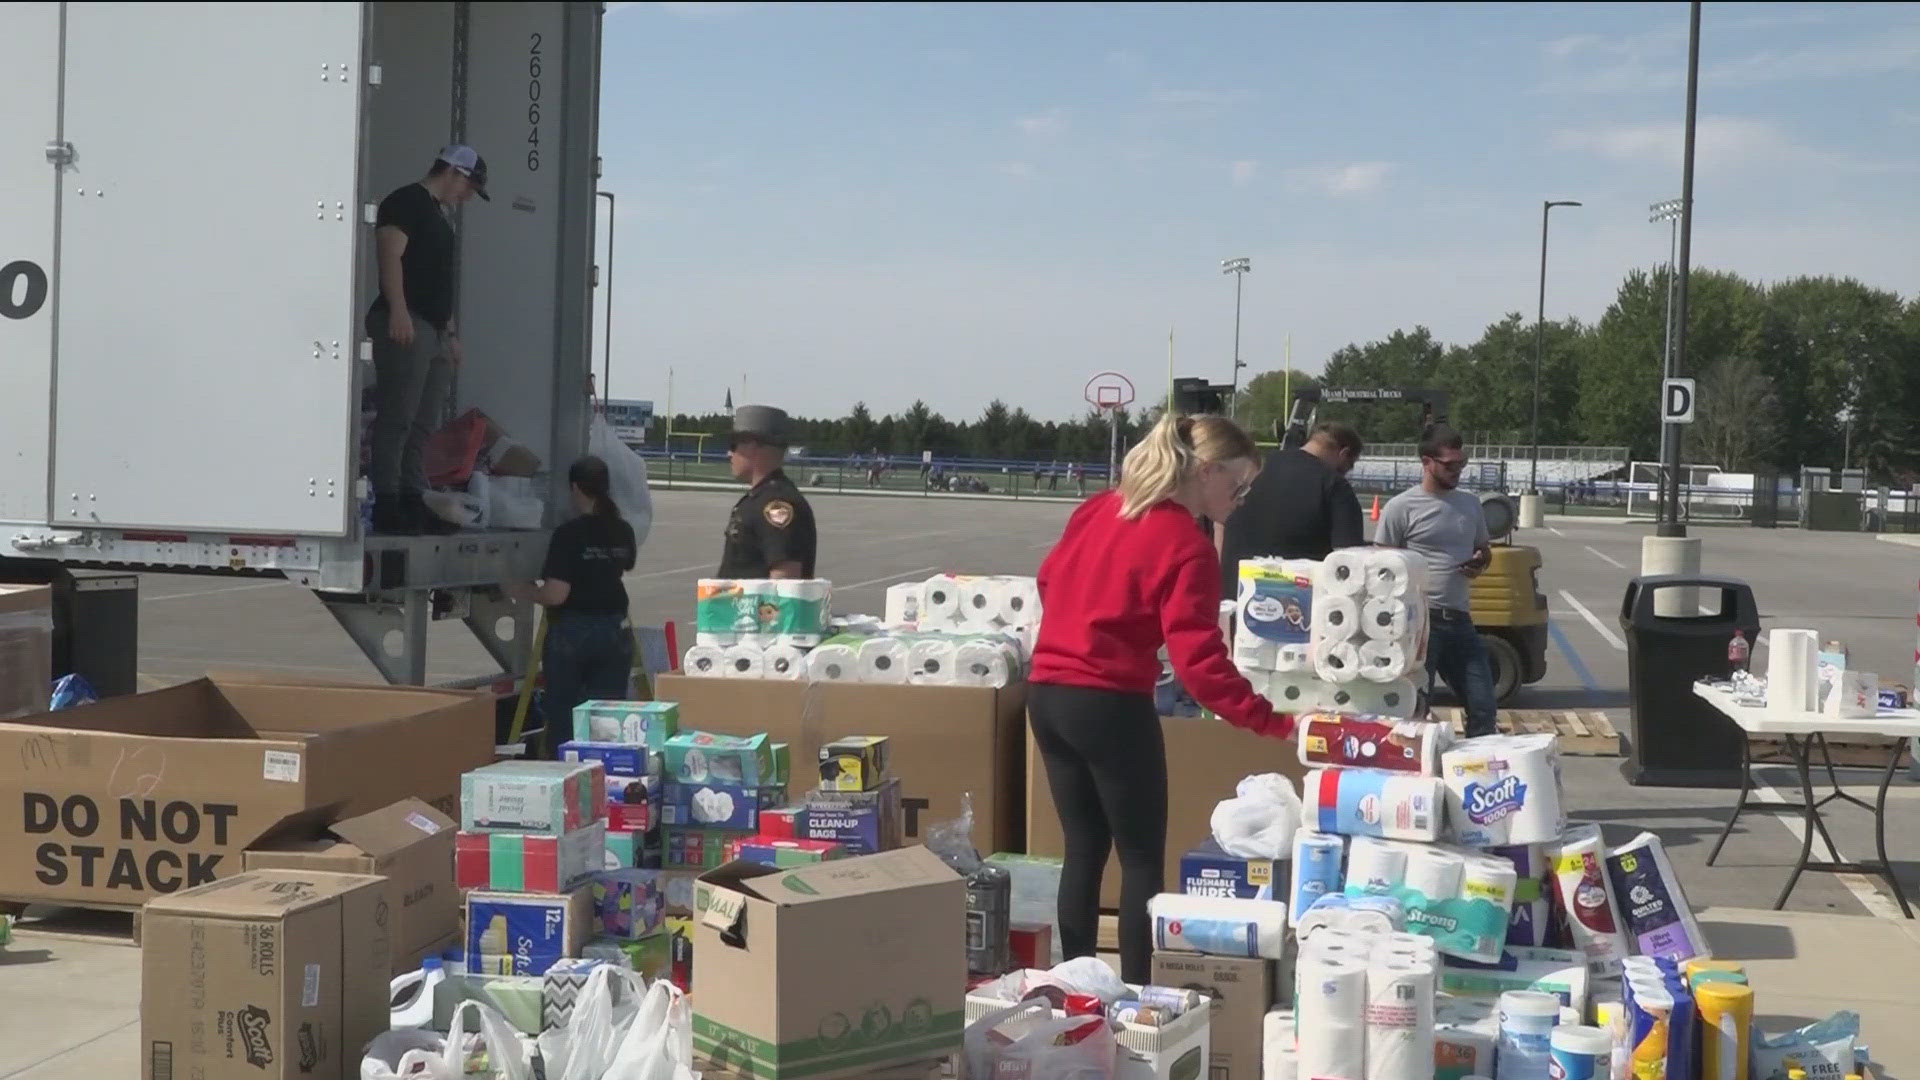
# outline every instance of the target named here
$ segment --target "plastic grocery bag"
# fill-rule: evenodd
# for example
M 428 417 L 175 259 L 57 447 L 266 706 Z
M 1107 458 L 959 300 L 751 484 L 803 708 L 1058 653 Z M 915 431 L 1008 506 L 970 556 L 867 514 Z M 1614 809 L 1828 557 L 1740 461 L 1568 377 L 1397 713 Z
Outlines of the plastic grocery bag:
M 641 1002 L 605 1075 L 605 1080 L 694 1080 L 691 1006 L 682 993 L 667 980 L 656 980 Z
M 656 980 L 650 989 L 635 972 L 603 964 L 589 975 L 566 1026 L 545 1032 L 537 1039 L 546 1080 L 694 1080 L 691 1008 L 682 994 L 665 980 Z M 614 980 L 619 980 L 627 987 L 622 1004 L 614 1003 Z
M 468 1000 L 457 1006 L 450 1020 L 449 1034 L 444 1038 L 430 1030 L 415 1028 L 394 1029 L 377 1035 L 365 1049 L 359 1072 L 361 1080 L 460 1080 L 472 1074 L 494 1080 L 532 1080 L 533 1068 L 517 1033 L 498 1011 L 481 1002 Z M 470 1011 L 477 1019 L 479 1040 L 486 1056 L 486 1069 L 473 1074 L 467 1072 L 468 1056 L 467 1017 Z
M 968 1076 L 1005 1080 L 1110 1080 L 1116 1068 L 1117 1043 L 1104 1017 L 1078 1016 L 1055 1019 L 1046 1003 L 1029 1003 L 987 1014 L 967 1027 L 962 1041 Z M 1078 1039 L 1058 1046 L 1065 1039 Z
M 646 463 L 643 458 L 615 436 L 603 415 L 596 413 L 591 419 L 589 452 L 607 462 L 610 475 L 610 493 L 619 510 L 634 530 L 636 549 L 644 545 L 650 530 L 653 514 Z
M 1246 777 L 1236 787 L 1236 796 L 1217 805 L 1209 822 L 1215 842 L 1228 854 L 1243 858 L 1290 859 L 1293 837 L 1300 824 L 1302 811 L 1299 797 L 1290 781 L 1284 775 L 1270 773 Z

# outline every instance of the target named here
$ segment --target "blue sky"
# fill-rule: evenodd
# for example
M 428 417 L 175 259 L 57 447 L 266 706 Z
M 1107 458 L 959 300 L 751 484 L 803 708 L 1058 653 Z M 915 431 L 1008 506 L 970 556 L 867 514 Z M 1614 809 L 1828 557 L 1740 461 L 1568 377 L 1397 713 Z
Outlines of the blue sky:
M 1505 312 L 1535 308 L 1541 199 L 1582 199 L 1585 207 L 1554 212 L 1547 314 L 1598 318 L 1626 270 L 1666 259 L 1668 230 L 1646 222 L 1648 203 L 1680 195 L 1687 4 L 1151 5 L 802 5 L 609 3 L 602 92 L 603 184 L 620 197 L 613 394 L 666 402 L 670 367 L 676 411 L 717 410 L 727 389 L 807 415 L 840 415 L 862 398 L 878 414 L 923 399 L 952 418 L 971 417 L 996 396 L 1046 419 L 1077 415 L 1086 378 L 1109 367 L 1133 377 L 1145 402 L 1163 389 L 1171 328 L 1179 375 L 1230 376 L 1234 289 L 1219 261 L 1249 255 L 1241 349 L 1253 372 L 1280 367 L 1289 334 L 1296 368 L 1316 371 L 1335 348 L 1423 322 L 1448 341 L 1469 342 Z M 1913 297 L 1920 279 L 1920 4 L 1708 4 L 1704 12 L 1694 263 L 1768 280 L 1808 273 L 1850 275 Z

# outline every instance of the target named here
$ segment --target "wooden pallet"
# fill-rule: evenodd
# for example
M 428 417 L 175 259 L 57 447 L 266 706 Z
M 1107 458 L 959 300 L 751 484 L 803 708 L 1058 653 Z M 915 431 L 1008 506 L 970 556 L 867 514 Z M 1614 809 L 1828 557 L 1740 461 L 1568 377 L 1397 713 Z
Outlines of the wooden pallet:
M 56 904 L 38 900 L 19 900 L 0 897 L 0 914 L 13 916 L 15 930 L 56 937 L 140 945 L 141 911 L 136 906 Z M 31 905 L 35 915 L 23 918 Z
M 1502 734 L 1557 734 L 1561 753 L 1574 756 L 1621 757 L 1625 755 L 1625 741 L 1605 712 L 1594 710 L 1498 710 L 1496 724 Z M 1435 718 L 1450 723 L 1456 738 L 1464 737 L 1464 712 L 1458 708 L 1434 709 Z

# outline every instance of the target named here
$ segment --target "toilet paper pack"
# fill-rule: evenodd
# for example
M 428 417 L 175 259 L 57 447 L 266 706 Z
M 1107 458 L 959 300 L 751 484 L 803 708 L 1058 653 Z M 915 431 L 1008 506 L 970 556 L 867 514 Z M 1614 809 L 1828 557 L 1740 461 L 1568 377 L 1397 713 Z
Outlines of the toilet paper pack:
M 1287 654 L 1291 666 L 1285 670 L 1303 670 L 1313 615 L 1313 579 L 1319 565 L 1309 560 L 1245 559 L 1239 563 L 1233 648 L 1242 667 L 1269 671 L 1280 670 L 1281 650 L 1288 645 L 1295 648 Z
M 1399 901 L 1405 910 L 1405 930 L 1431 938 L 1439 952 L 1465 959 L 1490 962 L 1499 960 L 1506 937 L 1518 877 L 1511 861 L 1466 848 L 1442 844 L 1412 844 L 1372 838 L 1355 838 L 1350 846 L 1349 871 L 1344 890 L 1348 897 L 1387 896 Z
M 1557 736 L 1550 734 L 1486 735 L 1457 742 L 1441 754 L 1441 772 L 1447 788 L 1449 837 L 1457 842 L 1474 848 L 1555 842 L 1566 827 Z
M 469 973 L 530 976 L 540 976 L 561 958 L 577 956 L 585 942 L 593 936 L 594 912 L 593 892 L 590 884 L 561 894 L 512 893 L 477 890 L 467 893 L 467 966 Z

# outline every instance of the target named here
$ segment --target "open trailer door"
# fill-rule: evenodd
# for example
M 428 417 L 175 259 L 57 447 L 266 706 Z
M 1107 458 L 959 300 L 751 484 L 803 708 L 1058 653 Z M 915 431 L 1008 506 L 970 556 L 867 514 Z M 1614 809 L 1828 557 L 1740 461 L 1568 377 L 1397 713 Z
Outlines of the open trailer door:
M 360 3 L 267 4 L 64 4 L 61 137 L 72 151 L 59 169 L 58 268 L 53 284 L 57 340 L 53 369 L 51 525 L 343 536 L 357 510 L 355 245 L 361 211 L 357 194 L 363 10 Z

